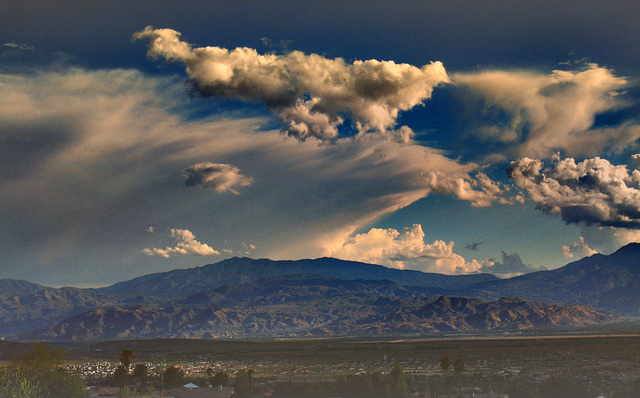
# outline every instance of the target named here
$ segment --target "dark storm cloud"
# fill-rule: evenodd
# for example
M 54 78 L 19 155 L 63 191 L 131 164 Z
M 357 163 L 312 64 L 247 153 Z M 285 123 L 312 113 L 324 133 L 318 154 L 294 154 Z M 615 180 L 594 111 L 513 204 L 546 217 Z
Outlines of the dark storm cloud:
M 480 272 L 485 272 L 500 275 L 510 276 L 538 271 L 547 269 L 543 267 L 535 267 L 529 264 L 525 264 L 517 253 L 509 254 L 503 251 L 501 251 L 502 257 L 501 262 L 494 259 L 490 259 L 484 262 Z
M 478 242 L 474 241 L 473 243 L 465 245 L 465 249 L 471 250 L 473 251 L 477 251 L 479 247 L 483 242 Z

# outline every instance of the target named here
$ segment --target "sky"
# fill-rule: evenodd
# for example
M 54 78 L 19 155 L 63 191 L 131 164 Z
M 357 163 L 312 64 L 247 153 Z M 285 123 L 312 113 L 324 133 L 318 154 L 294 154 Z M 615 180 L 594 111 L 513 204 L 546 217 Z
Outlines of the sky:
M 608 254 L 629 242 L 640 241 L 640 84 L 640 3 L 636 1 L 237 1 L 171 1 L 49 2 L 1 0 L 0 5 L 0 278 L 22 279 L 51 286 L 103 286 L 145 274 L 205 265 L 235 256 L 278 259 L 334 257 L 406 269 L 453 274 L 487 272 L 504 277 L 561 266 L 594 253 Z

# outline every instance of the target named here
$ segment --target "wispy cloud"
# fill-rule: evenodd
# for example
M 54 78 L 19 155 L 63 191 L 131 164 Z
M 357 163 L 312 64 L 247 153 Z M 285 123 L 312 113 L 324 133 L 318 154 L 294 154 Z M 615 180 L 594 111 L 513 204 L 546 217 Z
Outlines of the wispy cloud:
M 218 192 L 230 192 L 237 195 L 240 193 L 234 187 L 241 187 L 250 185 L 254 179 L 240 174 L 240 169 L 232 165 L 207 162 L 202 162 L 189 167 L 182 172 L 183 177 L 187 186 L 194 186 L 198 185 L 203 188 L 216 190 Z
M 296 50 L 283 55 L 269 54 L 262 55 L 252 48 L 237 48 L 233 50 L 217 47 L 194 47 L 180 38 L 181 34 L 173 29 L 155 29 L 149 26 L 133 35 L 133 39 L 146 39 L 150 41 L 148 54 L 152 57 L 182 62 L 186 65 L 186 71 L 195 91 L 203 95 L 235 98 L 266 103 L 287 125 L 287 133 L 300 139 L 317 138 L 327 142 L 339 138 L 339 128 L 347 116 L 360 133 L 372 131 L 391 135 L 393 139 L 407 141 L 407 129 L 396 133 L 395 126 L 399 112 L 410 109 L 428 99 L 436 86 L 450 81 L 440 61 L 419 67 L 387 61 L 368 60 L 349 63 L 340 58 L 331 59 L 315 54 L 307 55 Z
M 175 213 L 215 247 L 227 247 L 217 231 L 223 230 L 232 247 L 242 241 L 255 243 L 254 255 L 283 258 L 316 256 L 339 246 L 358 229 L 436 192 L 483 206 L 500 199 L 500 186 L 483 175 L 476 164 L 463 164 L 434 149 L 417 145 L 406 145 L 375 134 L 339 139 L 331 146 L 284 137 L 278 132 L 259 129 L 266 119 L 245 118 L 236 113 L 230 120 L 217 117 L 191 119 L 180 113 L 175 103 L 189 103 L 181 82 L 168 78 L 155 78 L 133 70 L 88 70 L 77 68 L 58 68 L 55 72 L 43 70 L 25 77 L 19 74 L 4 75 L 0 82 L 0 124 L 3 132 L 0 154 L 0 209 L 6 213 L 16 239 L 36 244 L 50 262 L 53 248 L 60 257 L 97 246 L 138 253 L 149 245 L 136 234 L 152 224 L 175 225 Z M 228 192 L 238 191 L 242 195 L 209 195 L 207 190 L 180 189 L 186 179 L 193 183 Z M 105 238 L 104 229 L 121 231 Z
M 452 79 L 460 90 L 466 113 L 474 120 L 469 120 L 471 131 L 486 142 L 499 142 L 507 155 L 546 158 L 560 149 L 571 156 L 595 156 L 605 150 L 618 150 L 636 141 L 640 136 L 640 126 L 631 119 L 617 125 L 605 127 L 595 125 L 596 117 L 601 114 L 617 110 L 628 105 L 620 94 L 629 84 L 625 78 L 615 76 L 612 70 L 595 64 L 588 64 L 583 68 L 571 71 L 556 70 L 549 74 L 526 71 L 486 71 L 468 74 L 454 74 Z

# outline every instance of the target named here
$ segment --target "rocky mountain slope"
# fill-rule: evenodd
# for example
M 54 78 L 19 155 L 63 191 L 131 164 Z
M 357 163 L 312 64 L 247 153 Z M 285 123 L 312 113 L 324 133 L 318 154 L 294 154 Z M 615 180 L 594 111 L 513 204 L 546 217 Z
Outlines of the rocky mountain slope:
M 91 311 L 71 317 L 57 324 L 23 336 L 28 339 L 59 340 L 172 337 L 176 338 L 344 336 L 373 335 L 425 335 L 444 332 L 483 330 L 519 330 L 537 327 L 568 326 L 582 326 L 619 321 L 617 316 L 598 312 L 582 306 L 551 306 L 519 299 L 502 299 L 491 302 L 465 298 L 432 297 L 388 281 L 345 281 L 310 275 L 294 275 L 261 280 L 246 284 L 221 287 L 212 291 L 168 302 L 160 306 L 136 306 L 128 308 L 116 307 Z
M 594 255 L 555 270 L 538 272 L 503 280 L 487 274 L 454 276 L 391 269 L 380 266 L 328 258 L 293 261 L 254 260 L 246 258 L 234 258 L 206 266 L 147 275 L 101 289 L 51 288 L 23 281 L 0 280 L 0 337 L 41 330 L 38 335 L 56 339 L 92 338 L 134 335 L 163 337 L 162 332 L 172 336 L 241 336 L 292 333 L 296 335 L 403 333 L 425 333 L 429 331 L 511 328 L 547 325 L 584 325 L 597 322 L 610 322 L 612 318 L 579 306 L 586 306 L 623 315 L 640 315 L 640 244 L 630 244 L 610 255 Z M 424 309 L 438 296 L 479 298 L 484 303 L 500 303 L 500 310 L 482 306 L 472 299 L 466 304 L 476 309 L 470 319 L 459 314 L 440 319 Z M 523 297 L 516 302 L 525 302 L 526 311 L 504 310 L 507 303 L 503 297 Z M 510 320 L 501 314 L 510 311 L 518 316 Z M 529 301 L 549 303 L 542 307 Z

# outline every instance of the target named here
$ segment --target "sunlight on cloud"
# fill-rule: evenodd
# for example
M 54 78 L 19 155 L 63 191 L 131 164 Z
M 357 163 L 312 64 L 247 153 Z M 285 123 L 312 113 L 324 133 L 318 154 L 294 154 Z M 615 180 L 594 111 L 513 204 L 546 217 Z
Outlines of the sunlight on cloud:
M 480 269 L 481 265 L 475 260 L 468 262 L 461 256 L 453 253 L 454 242 L 445 243 L 439 239 L 431 244 L 425 244 L 424 239 L 425 235 L 420 224 L 416 224 L 402 230 L 373 228 L 369 232 L 356 235 L 350 238 L 340 247 L 330 252 L 331 256 L 346 260 L 359 261 L 393 267 L 401 269 L 414 269 L 427 272 L 435 272 L 448 274 L 474 272 Z
M 536 159 L 525 158 L 512 162 L 508 172 L 517 185 L 526 191 L 531 199 L 538 204 L 540 210 L 550 214 L 558 214 L 566 223 L 581 223 L 586 225 L 640 228 L 640 171 L 636 169 L 628 169 L 626 165 L 613 165 L 608 160 L 599 158 L 587 159 L 578 163 L 572 158 L 560 159 L 554 156 L 554 164 L 543 169 L 544 163 Z
M 178 241 L 177 245 L 174 247 L 166 247 L 165 249 L 153 248 L 144 248 L 142 252 L 150 256 L 156 255 L 167 258 L 177 255 L 182 255 L 191 254 L 199 256 L 219 255 L 220 253 L 209 246 L 196 240 L 195 236 L 191 231 L 183 229 L 170 229 L 170 236 Z
M 554 71 L 550 74 L 522 71 L 490 71 L 468 74 L 454 74 L 452 80 L 465 91 L 464 100 L 468 109 L 476 109 L 478 117 L 489 117 L 490 122 L 478 128 L 475 132 L 485 140 L 502 142 L 515 156 L 546 157 L 561 149 L 571 156 L 595 156 L 603 150 L 618 150 L 640 138 L 640 126 L 631 121 L 615 127 L 605 128 L 594 126 L 595 119 L 598 114 L 618 109 L 626 105 L 618 95 L 628 84 L 626 79 L 615 76 L 612 70 L 589 63 L 585 68 L 573 71 Z
M 0 209 L 7 214 L 13 236 L 26 242 L 40 242 L 43 260 L 66 255 L 96 245 L 122 250 L 123 244 L 137 246 L 136 253 L 149 244 L 135 234 L 151 225 L 173 225 L 178 220 L 198 229 L 206 241 L 217 247 L 227 247 L 217 233 L 224 230 L 224 238 L 232 242 L 250 241 L 261 249 L 257 255 L 285 258 L 318 256 L 328 247 L 341 243 L 359 228 L 435 192 L 482 206 L 501 200 L 500 189 L 507 189 L 482 174 L 476 164 L 462 164 L 437 150 L 373 134 L 335 140 L 334 145 L 320 145 L 314 140 L 301 141 L 259 128 L 267 120 L 243 117 L 238 113 L 229 115 L 234 119 L 208 118 L 188 119 L 175 104 L 190 104 L 182 83 L 173 78 L 155 78 L 134 70 L 87 70 L 76 68 L 60 68 L 28 75 L 4 75 L 0 76 L 0 126 L 3 132 L 0 161 Z M 199 185 L 206 189 L 185 189 L 184 183 Z M 121 231 L 105 238 L 104 229 Z M 215 195 L 219 192 L 242 193 L 238 195 Z
M 579 240 L 571 245 L 566 245 L 561 247 L 562 254 L 567 258 L 574 258 L 578 259 L 590 256 L 599 252 L 590 247 L 585 241 L 584 237 L 580 237 Z
M 252 48 L 237 48 L 232 50 L 216 47 L 205 47 L 193 48 L 190 44 L 180 40 L 180 33 L 170 29 L 155 29 L 149 26 L 142 31 L 135 33 L 133 39 L 149 39 L 149 56 L 156 58 L 162 57 L 170 61 L 179 61 L 185 64 L 188 77 L 195 90 L 202 95 L 234 98 L 263 102 L 273 110 L 287 126 L 287 133 L 302 140 L 313 137 L 326 141 L 333 141 L 339 137 L 338 127 L 349 117 L 359 133 L 374 131 L 406 142 L 411 136 L 407 130 L 395 131 L 396 120 L 400 112 L 410 109 L 428 99 L 436 85 L 450 82 L 442 63 L 436 62 L 420 67 L 388 61 L 367 60 L 348 63 L 341 58 L 331 59 L 315 54 L 307 55 L 297 50 L 283 55 L 268 54 L 260 55 Z

